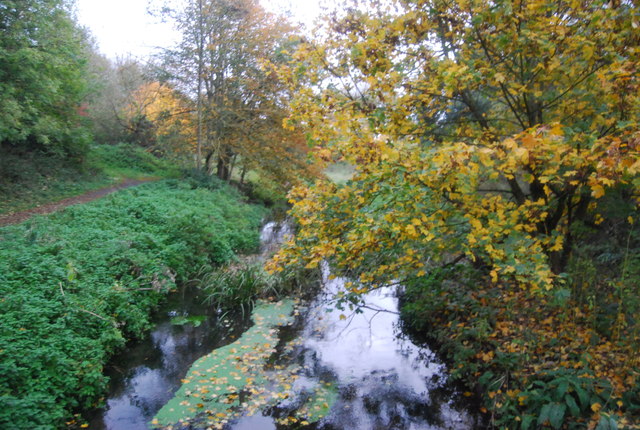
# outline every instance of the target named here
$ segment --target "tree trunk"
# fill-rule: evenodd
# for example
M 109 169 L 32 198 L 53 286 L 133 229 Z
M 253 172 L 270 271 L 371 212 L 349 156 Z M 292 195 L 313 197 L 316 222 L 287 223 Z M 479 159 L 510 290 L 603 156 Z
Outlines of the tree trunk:
M 244 184 L 245 176 L 247 170 L 246 166 L 243 166 L 240 179 L 240 185 L 242 185 Z
M 218 156 L 217 169 L 216 173 L 217 177 L 225 181 L 229 181 L 231 172 L 231 162 L 233 155 L 233 151 L 227 146 L 223 146 L 220 150 Z

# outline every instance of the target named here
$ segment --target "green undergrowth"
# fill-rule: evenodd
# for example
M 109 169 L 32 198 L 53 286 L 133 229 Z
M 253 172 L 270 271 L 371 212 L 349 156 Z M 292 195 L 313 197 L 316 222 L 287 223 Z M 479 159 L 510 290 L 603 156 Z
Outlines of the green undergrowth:
M 148 177 L 158 177 L 167 178 L 179 176 L 179 169 L 172 163 L 165 159 L 159 158 L 148 152 L 143 147 L 122 143 L 117 145 L 93 145 L 87 155 L 86 160 L 88 167 L 102 172 L 109 177 L 118 178 L 131 178 L 138 179 Z
M 407 282 L 401 310 L 403 320 L 410 329 L 432 342 L 449 365 L 451 379 L 460 381 L 468 390 L 464 396 L 477 396 L 487 428 L 518 430 L 549 429 L 582 429 L 603 430 L 640 428 L 640 366 L 637 340 L 633 337 L 634 326 L 626 326 L 626 333 L 617 335 L 599 330 L 597 318 L 603 311 L 592 303 L 583 304 L 576 300 L 568 289 L 559 287 L 547 292 L 534 293 L 514 285 L 492 283 L 469 265 L 457 265 L 447 269 L 435 270 L 425 277 Z
M 245 204 L 241 195 L 232 188 L 223 186 L 216 190 L 194 188 L 193 184 L 172 180 L 166 180 L 121 191 L 85 205 L 75 206 L 47 217 L 36 217 L 22 224 L 0 229 L 0 407 L 0 428 L 23 429 L 48 429 L 64 426 L 72 413 L 98 405 L 106 386 L 103 367 L 110 355 L 130 338 L 138 337 L 150 326 L 149 314 L 177 282 L 185 281 L 203 267 L 219 266 L 233 259 L 236 254 L 255 252 L 259 245 L 259 225 L 266 211 L 263 207 Z
M 28 209 L 47 203 L 82 194 L 86 192 L 113 185 L 125 179 L 136 179 L 152 177 L 165 178 L 177 176 L 177 170 L 167 162 L 151 155 L 142 148 L 124 144 L 117 145 L 93 145 L 83 159 L 65 159 L 52 155 L 35 152 L 17 153 L 0 148 L 0 214 L 10 213 Z
M 2 153 L 0 157 L 0 214 L 10 213 L 28 209 L 53 201 L 59 200 L 113 184 L 114 180 L 101 172 L 68 160 L 63 160 L 56 157 L 33 153 L 21 155 Z

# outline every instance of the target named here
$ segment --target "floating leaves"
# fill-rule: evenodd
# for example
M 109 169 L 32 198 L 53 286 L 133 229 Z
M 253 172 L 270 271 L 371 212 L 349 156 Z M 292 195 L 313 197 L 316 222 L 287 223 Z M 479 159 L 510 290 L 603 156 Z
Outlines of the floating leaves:
M 157 427 L 178 428 L 187 423 L 196 423 L 218 429 L 241 416 L 252 416 L 270 406 L 279 406 L 287 412 L 277 421 L 282 424 L 298 424 L 305 426 L 324 417 L 338 398 L 337 388 L 330 382 L 306 380 L 304 388 L 296 387 L 296 382 L 304 369 L 294 363 L 269 364 L 278 344 L 278 327 L 291 323 L 294 317 L 300 314 L 290 299 L 276 303 L 261 302 L 254 310 L 253 319 L 256 324 L 235 342 L 213 351 L 195 362 L 174 398 L 160 410 L 151 424 Z M 286 356 L 300 345 L 302 339 L 296 338 L 283 345 L 279 353 Z
M 178 316 L 171 319 L 171 325 L 186 325 L 190 324 L 194 326 L 194 327 L 198 327 L 205 321 L 207 317 L 202 315 L 196 315 L 192 316 Z
M 222 426 L 236 416 L 236 408 L 250 406 L 259 407 L 265 405 L 269 397 L 265 391 L 266 380 L 263 369 L 267 359 L 274 353 L 278 340 L 276 327 L 292 322 L 293 301 L 286 300 L 275 303 L 260 303 L 254 310 L 253 319 L 255 324 L 234 343 L 215 350 L 196 361 L 188 373 L 176 395 L 158 413 L 154 421 L 155 425 L 166 426 L 190 421 L 197 417 L 212 425 Z

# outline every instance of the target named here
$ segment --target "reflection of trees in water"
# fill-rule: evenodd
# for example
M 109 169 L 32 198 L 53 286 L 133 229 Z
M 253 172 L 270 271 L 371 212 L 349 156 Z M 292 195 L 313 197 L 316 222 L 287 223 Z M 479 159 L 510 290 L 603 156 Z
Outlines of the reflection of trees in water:
M 202 304 L 203 299 L 194 294 L 194 289 L 185 287 L 171 297 L 164 309 L 161 320 L 146 338 L 127 347 L 113 362 L 108 372 L 111 379 L 110 393 L 107 402 L 107 409 L 91 423 L 91 428 L 100 429 L 128 430 L 147 429 L 147 424 L 164 404 L 171 399 L 192 363 L 197 359 L 214 349 L 232 342 L 243 332 L 250 323 L 249 319 L 229 312 L 221 321 L 215 311 Z M 173 325 L 168 321 L 179 314 L 184 316 L 208 314 L 206 319 L 197 327 L 191 324 Z

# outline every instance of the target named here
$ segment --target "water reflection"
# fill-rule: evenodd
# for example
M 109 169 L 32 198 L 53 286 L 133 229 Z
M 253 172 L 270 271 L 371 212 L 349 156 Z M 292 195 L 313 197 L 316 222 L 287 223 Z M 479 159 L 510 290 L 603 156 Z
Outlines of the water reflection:
M 324 294 L 313 304 L 307 317 L 303 334 L 304 364 L 307 368 L 331 372 L 339 390 L 338 401 L 319 427 L 342 429 L 470 429 L 474 427 L 474 418 L 463 409 L 456 407 L 452 399 L 452 391 L 446 388 L 446 369 L 428 348 L 417 346 L 399 331 L 398 301 L 393 288 L 381 288 L 363 296 L 364 306 L 357 312 L 341 311 L 337 309 L 326 312 L 337 292 L 343 291 L 345 280 L 340 278 L 330 279 L 328 268 L 324 266 Z
M 203 297 L 198 296 L 194 289 L 187 288 L 181 292 L 172 295 L 167 303 L 158 314 L 159 321 L 147 338 L 128 347 L 124 352 L 114 359 L 106 374 L 111 377 L 110 392 L 105 409 L 101 411 L 90 421 L 90 428 L 100 430 L 146 430 L 150 421 L 157 412 L 174 394 L 192 363 L 200 357 L 214 349 L 232 342 L 249 326 L 250 322 L 247 318 L 243 319 L 238 315 L 228 315 L 221 320 L 215 310 L 203 305 Z M 178 325 L 171 324 L 170 319 L 178 316 L 205 315 L 206 317 L 198 327 L 190 324 Z
M 292 385 L 296 396 L 265 412 L 277 417 L 285 417 L 300 407 L 306 394 L 322 383 L 330 383 L 337 391 L 337 399 L 326 417 L 309 427 L 328 430 L 374 430 L 378 429 L 419 430 L 468 430 L 476 427 L 475 417 L 452 399 L 457 397 L 447 382 L 446 369 L 429 349 L 415 344 L 401 333 L 396 294 L 392 288 L 382 288 L 363 296 L 364 306 L 357 312 L 336 310 L 335 296 L 344 289 L 345 280 L 340 278 L 330 279 L 327 265 L 323 269 L 323 293 L 310 305 L 306 315 L 299 325 L 300 346 L 288 358 L 305 370 Z M 260 416 L 241 418 L 230 428 L 234 430 L 252 429 L 267 430 L 287 427 L 275 425 L 275 419 Z

